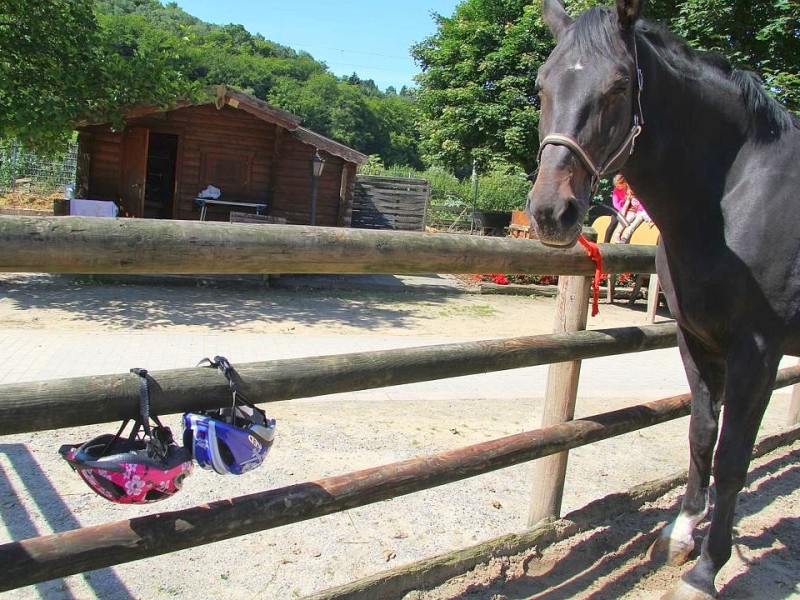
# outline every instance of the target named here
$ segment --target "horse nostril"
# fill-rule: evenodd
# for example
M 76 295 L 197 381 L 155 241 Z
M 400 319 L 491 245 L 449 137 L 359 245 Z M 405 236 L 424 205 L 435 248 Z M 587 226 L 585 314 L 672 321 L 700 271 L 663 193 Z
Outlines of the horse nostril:
M 542 223 L 550 219 L 552 215 L 552 209 L 548 210 L 542 207 L 531 207 L 529 210 L 529 215 L 532 221 L 538 223 Z
M 564 227 L 569 229 L 577 223 L 580 212 L 576 201 L 571 199 L 565 202 L 564 207 L 559 216 L 558 219 Z

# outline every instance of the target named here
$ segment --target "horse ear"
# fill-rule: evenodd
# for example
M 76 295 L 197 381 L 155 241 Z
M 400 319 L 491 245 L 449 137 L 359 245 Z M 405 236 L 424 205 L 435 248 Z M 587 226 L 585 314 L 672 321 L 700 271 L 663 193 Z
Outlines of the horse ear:
M 643 0 L 616 0 L 617 16 L 620 27 L 624 30 L 628 30 L 632 28 L 641 15 L 642 10 Z
M 561 0 L 544 0 L 542 14 L 544 20 L 557 42 L 565 30 L 572 24 L 573 20 L 566 12 Z

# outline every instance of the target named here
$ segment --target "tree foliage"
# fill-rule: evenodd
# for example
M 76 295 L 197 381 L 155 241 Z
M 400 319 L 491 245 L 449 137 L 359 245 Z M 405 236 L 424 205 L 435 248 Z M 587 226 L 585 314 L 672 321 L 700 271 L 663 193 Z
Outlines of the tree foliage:
M 53 0 L 33 3 L 22 0 L 8 0 L 0 14 L 0 79 L 6 84 L 0 87 L 0 132 L 4 138 L 15 138 L 29 146 L 53 152 L 67 140 L 75 123 L 87 118 L 103 118 L 111 120 L 119 116 L 121 109 L 133 103 L 147 102 L 159 105 L 166 104 L 180 96 L 189 97 L 199 89 L 179 71 L 177 58 L 185 45 L 181 39 L 153 28 L 143 18 L 133 15 L 128 17 L 95 15 L 92 0 Z
M 129 105 L 145 102 L 166 106 L 178 98 L 196 96 L 203 87 L 226 83 L 300 115 L 308 127 L 368 154 L 379 154 L 383 163 L 421 168 L 423 163 L 442 165 L 463 177 L 471 171 L 474 160 L 482 172 L 504 170 L 509 163 L 528 170 L 534 167 L 539 114 L 534 88 L 535 73 L 554 45 L 540 18 L 542 0 L 462 0 L 451 16 L 435 15 L 437 32 L 411 49 L 421 69 L 418 89 L 379 91 L 373 82 L 354 75 L 338 79 L 311 56 L 250 33 L 240 24 L 210 25 L 185 12 L 174 2 L 163 5 L 156 0 L 4 0 L 0 8 L 0 136 L 17 138 L 27 145 L 51 149 L 71 135 L 74 125 L 84 119 L 116 121 Z M 649 0 L 646 17 L 663 22 L 697 49 L 722 52 L 738 67 L 753 70 L 762 76 L 770 93 L 791 110 L 800 111 L 800 5 L 796 0 Z M 599 0 L 566 0 L 571 15 L 596 4 Z
M 0 84 L 0 130 L 4 136 L 26 138 L 29 134 L 40 139 L 41 144 L 51 145 L 63 138 L 64 123 L 76 119 L 84 107 L 94 101 L 92 86 L 94 75 L 86 66 L 97 64 L 96 43 L 98 39 L 98 29 L 89 0 L 54 0 L 50 2 L 31 3 L 24 0 L 6 0 L 0 9 Z
M 464 0 L 452 17 L 437 16 L 438 32 L 412 48 L 412 53 L 424 71 L 417 79 L 420 86 L 419 107 L 422 114 L 420 130 L 424 155 L 433 162 L 463 172 L 475 160 L 485 164 L 498 157 L 523 165 L 533 164 L 531 140 L 536 140 L 538 123 L 534 86 L 536 70 L 552 49 L 552 42 L 539 17 L 539 7 L 524 0 Z
M 800 111 L 800 16 L 800 2 L 788 0 L 686 0 L 677 7 L 677 14 L 671 15 L 668 25 L 676 33 L 682 36 L 695 48 L 717 52 L 727 57 L 737 68 L 754 71 L 762 77 L 769 92 L 792 111 Z
M 423 71 L 418 77 L 421 147 L 427 161 L 465 173 L 474 160 L 484 167 L 492 162 L 507 161 L 530 170 L 534 167 L 539 113 L 533 87 L 537 70 L 553 48 L 554 42 L 540 18 L 542 0 L 464 0 L 451 17 L 437 16 L 437 32 L 412 48 L 412 53 Z M 790 0 L 651 0 L 646 7 L 646 17 L 663 22 L 697 49 L 719 52 L 728 57 L 736 67 L 753 70 L 762 76 L 770 93 L 791 110 L 800 111 L 800 3 Z M 574 14 L 600 3 L 595 0 L 566 0 L 567 11 Z

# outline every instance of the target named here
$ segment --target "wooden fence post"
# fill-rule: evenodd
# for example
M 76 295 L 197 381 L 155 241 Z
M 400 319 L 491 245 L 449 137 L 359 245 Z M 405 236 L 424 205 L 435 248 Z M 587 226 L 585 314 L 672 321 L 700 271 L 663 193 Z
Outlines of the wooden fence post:
M 800 424 L 800 384 L 795 384 L 792 389 L 792 393 L 787 422 L 789 426 Z M 800 360 L 797 364 L 800 365 Z
M 546 517 L 558 518 L 560 514 L 568 457 L 568 451 L 537 460 L 534 464 L 534 479 L 528 523 L 530 527 Z M 581 360 L 551 364 L 549 370 L 541 426 L 546 427 L 573 419 L 581 364 Z M 584 330 L 586 327 L 592 277 L 580 276 L 561 276 L 559 282 L 554 327 L 554 332 L 563 333 Z M 587 239 L 596 239 L 596 234 L 590 238 L 584 233 Z

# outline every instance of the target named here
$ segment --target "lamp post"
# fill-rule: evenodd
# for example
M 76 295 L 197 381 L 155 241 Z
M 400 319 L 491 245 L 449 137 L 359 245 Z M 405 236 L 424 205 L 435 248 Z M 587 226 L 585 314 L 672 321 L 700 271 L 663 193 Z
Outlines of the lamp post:
M 318 180 L 322 173 L 324 168 L 325 160 L 320 155 L 317 150 L 312 158 L 312 189 L 311 212 L 311 219 L 310 223 L 313 227 L 316 223 L 317 193 L 318 185 Z
M 478 170 L 477 172 L 478 163 L 477 159 L 473 159 L 471 179 L 472 183 L 473 192 L 472 215 L 470 230 L 471 235 L 474 232 L 476 223 L 476 208 L 478 197 Z

